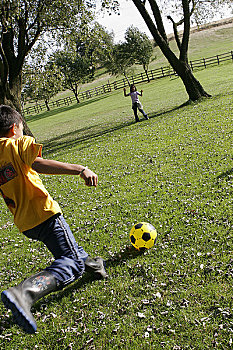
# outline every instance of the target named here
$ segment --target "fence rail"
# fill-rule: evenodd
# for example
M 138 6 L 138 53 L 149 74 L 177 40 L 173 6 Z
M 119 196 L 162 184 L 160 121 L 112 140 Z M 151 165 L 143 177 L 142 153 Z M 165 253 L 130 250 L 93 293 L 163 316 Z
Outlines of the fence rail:
M 166 77 L 171 77 L 178 74 L 169 66 L 167 66 L 144 72 L 140 73 L 134 76 L 128 77 L 129 83 L 134 84 L 145 82 L 149 82 L 156 79 L 160 79 Z M 122 78 L 124 79 L 117 80 L 79 93 L 78 97 L 80 101 L 88 99 L 114 91 L 128 86 L 128 82 L 126 78 Z M 219 65 L 226 61 L 233 60 L 233 51 L 229 52 L 210 57 L 191 61 L 189 63 L 192 71 L 200 70 L 205 69 L 209 66 L 215 65 Z M 49 108 L 55 108 L 63 106 L 68 106 L 73 103 L 77 102 L 74 96 L 56 100 L 49 103 Z M 36 114 L 48 109 L 44 103 L 40 103 L 33 106 L 28 107 L 23 110 L 24 115 Z

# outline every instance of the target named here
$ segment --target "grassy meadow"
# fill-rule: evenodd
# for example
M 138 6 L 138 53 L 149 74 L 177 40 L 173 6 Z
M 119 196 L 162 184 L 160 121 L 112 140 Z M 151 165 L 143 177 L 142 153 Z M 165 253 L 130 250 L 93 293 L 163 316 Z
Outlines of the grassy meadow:
M 165 79 L 137 86 L 145 91 L 141 101 L 150 118 L 135 124 L 129 96 L 125 98 L 122 91 L 83 103 L 29 117 L 28 123 L 38 142 L 43 143 L 43 157 L 86 165 L 99 175 L 99 186 L 95 189 L 86 187 L 79 177 L 42 175 L 43 180 L 48 190 L 61 205 L 65 218 L 70 225 L 78 242 L 92 256 L 101 256 L 105 258 L 109 277 L 107 281 L 93 281 L 86 275 L 62 291 L 52 294 L 37 302 L 32 310 L 38 325 L 38 331 L 33 335 L 26 334 L 13 323 L 11 313 L 0 304 L 0 348 L 12 350 L 77 349 L 99 350 L 106 349 L 157 349 L 229 349 L 233 347 L 232 288 L 233 283 L 232 200 L 233 182 L 232 151 L 233 82 L 232 77 L 232 62 L 202 71 L 195 74 L 212 98 L 186 106 L 187 95 L 179 78 Z M 17 231 L 1 199 L 0 214 L 0 237 L 1 255 L 0 259 L 1 291 L 20 282 L 24 278 L 39 271 L 52 262 L 52 257 L 42 244 L 29 240 Z M 154 225 L 158 232 L 158 239 L 154 248 L 142 253 L 129 249 L 129 230 L 137 221 L 147 221 Z

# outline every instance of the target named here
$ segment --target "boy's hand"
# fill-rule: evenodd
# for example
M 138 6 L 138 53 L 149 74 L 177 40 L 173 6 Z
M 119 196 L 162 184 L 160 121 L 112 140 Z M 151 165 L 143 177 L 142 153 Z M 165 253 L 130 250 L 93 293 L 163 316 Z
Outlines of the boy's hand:
M 80 175 L 81 178 L 84 179 L 86 185 L 90 187 L 90 186 L 94 186 L 96 187 L 98 183 L 98 177 L 95 173 L 90 170 L 91 169 L 86 168 Z

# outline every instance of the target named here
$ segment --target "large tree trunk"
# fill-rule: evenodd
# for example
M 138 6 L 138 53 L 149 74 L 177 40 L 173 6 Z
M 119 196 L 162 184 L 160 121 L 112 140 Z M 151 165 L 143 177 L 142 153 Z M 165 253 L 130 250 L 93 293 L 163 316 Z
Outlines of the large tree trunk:
M 189 100 L 194 101 L 195 101 L 203 97 L 209 97 L 212 96 L 208 94 L 204 89 L 200 83 L 195 77 L 193 74 L 191 69 L 188 63 L 177 59 L 174 59 L 173 54 L 172 55 L 169 51 L 165 53 L 165 55 L 169 62 L 176 73 L 178 74 L 182 81 L 185 87 L 187 93 L 189 97 Z
M 21 97 L 21 75 L 17 77 L 17 79 L 12 80 L 10 85 L 8 82 L 5 84 L 0 84 L 0 104 L 4 104 L 10 106 L 19 112 L 22 117 L 22 119 L 24 127 L 24 134 L 29 136 L 33 136 L 32 132 L 28 126 L 24 117 L 22 114 Z
M 17 91 L 18 91 L 18 87 L 17 86 L 10 90 L 8 85 L 7 83 L 7 87 L 2 87 L 4 86 L 0 85 L 0 104 L 8 105 L 10 106 L 19 112 L 22 118 L 23 123 L 24 127 L 24 134 L 33 137 L 33 135 L 29 127 L 28 126 L 24 117 L 22 114 L 22 110 L 21 105 L 20 98 L 16 92 Z
M 22 80 L 22 69 L 24 60 L 27 52 L 24 48 L 24 43 L 20 42 L 18 54 L 16 56 L 15 52 L 13 27 L 3 26 L 2 31 L 2 36 L 0 42 L 0 103 L 8 105 L 17 110 L 21 114 L 24 126 L 24 134 L 27 135 L 33 136 L 22 114 L 21 100 Z M 19 31 L 22 35 L 21 29 L 23 28 L 19 28 Z M 8 22 L 6 21 L 4 25 Z
M 195 101 L 203 97 L 208 97 L 212 96 L 208 94 L 204 89 L 200 83 L 194 76 L 188 64 L 180 62 L 180 68 L 175 71 L 179 71 L 179 75 L 182 80 L 190 100 Z

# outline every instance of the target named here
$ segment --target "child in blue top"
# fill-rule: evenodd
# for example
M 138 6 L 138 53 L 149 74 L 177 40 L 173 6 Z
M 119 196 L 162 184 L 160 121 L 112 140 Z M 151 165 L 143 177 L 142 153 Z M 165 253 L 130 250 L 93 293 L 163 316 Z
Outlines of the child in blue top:
M 143 114 L 144 118 L 148 120 L 149 119 L 146 113 L 144 112 L 143 107 L 140 101 L 138 96 L 142 96 L 143 92 L 143 90 L 140 91 L 142 92 L 138 92 L 135 85 L 133 83 L 130 87 L 130 91 L 127 95 L 126 92 L 126 88 L 124 88 L 124 95 L 125 97 L 130 96 L 132 101 L 132 108 L 134 112 L 136 122 L 139 122 L 139 118 L 137 114 L 137 109 Z
M 60 174 L 79 175 L 85 182 L 86 186 L 97 186 L 98 178 L 96 174 L 86 167 L 76 164 L 70 164 L 42 158 L 42 145 L 35 142 L 34 138 L 23 135 L 23 125 L 21 116 L 9 106 L 0 105 L 0 192 L 6 204 L 13 215 L 15 224 L 25 236 L 43 242 L 54 256 L 54 262 L 42 271 L 28 278 L 19 284 L 6 290 L 1 293 L 2 300 L 7 309 L 11 309 L 17 324 L 29 333 L 34 333 L 38 327 L 30 310 L 32 305 L 40 298 L 52 292 L 63 288 L 78 278 L 86 271 L 90 272 L 94 277 L 99 279 L 107 277 L 103 259 L 99 257 L 91 259 L 82 247 L 78 245 L 70 229 L 63 216 L 59 205 L 53 199 L 45 188 L 38 174 Z

